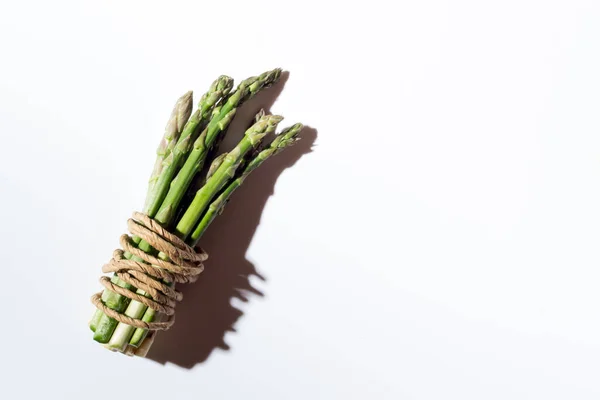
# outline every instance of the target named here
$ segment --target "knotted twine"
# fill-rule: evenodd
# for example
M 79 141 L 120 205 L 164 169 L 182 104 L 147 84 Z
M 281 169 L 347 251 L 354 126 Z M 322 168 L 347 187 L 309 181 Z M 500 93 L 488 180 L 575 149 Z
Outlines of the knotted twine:
M 142 213 L 134 212 L 133 217 L 127 220 L 128 229 L 131 235 L 125 234 L 120 237 L 120 242 L 122 249 L 115 250 L 109 263 L 105 264 L 102 269 L 103 273 L 114 273 L 121 280 L 147 293 L 150 298 L 112 283 L 109 277 L 104 276 L 100 278 L 101 284 L 107 289 L 128 298 L 139 302 L 170 317 L 165 321 L 157 322 L 147 322 L 127 316 L 108 307 L 101 300 L 101 291 L 92 296 L 92 303 L 108 316 L 118 321 L 137 328 L 142 328 L 152 331 L 169 329 L 173 324 L 176 303 L 182 299 L 182 293 L 174 289 L 169 283 L 190 283 L 196 281 L 199 275 L 204 269 L 203 263 L 209 256 L 201 249 L 195 250 L 178 237 L 164 229 L 159 223 Z M 137 248 L 131 236 L 136 236 L 144 240 L 154 248 L 167 256 L 168 260 L 150 255 Z M 125 258 L 125 251 L 145 261 L 141 262 Z

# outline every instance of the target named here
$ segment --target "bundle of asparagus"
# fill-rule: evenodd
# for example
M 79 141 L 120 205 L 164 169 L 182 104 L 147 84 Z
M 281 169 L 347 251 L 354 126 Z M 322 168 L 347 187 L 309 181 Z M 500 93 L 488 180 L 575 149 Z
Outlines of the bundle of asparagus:
M 229 152 L 215 156 L 217 147 L 240 106 L 259 92 L 277 82 L 281 74 L 280 68 L 243 80 L 233 92 L 233 79 L 224 75 L 217 78 L 200 100 L 196 111 L 192 115 L 192 92 L 186 93 L 177 100 L 157 151 L 157 158 L 151 175 L 143 214 L 168 232 L 156 234 L 162 238 L 171 234 L 180 239 L 190 248 L 194 248 L 211 223 L 221 212 L 232 194 L 256 168 L 269 158 L 294 143 L 303 126 L 297 123 L 276 135 L 272 135 L 283 118 L 275 115 L 266 115 L 262 110 L 235 147 Z M 171 311 L 171 299 L 179 300 L 181 296 L 173 287 L 177 279 L 169 272 L 154 274 L 146 271 L 160 269 L 167 265 L 177 266 L 177 251 L 168 254 L 141 238 L 141 234 L 125 240 L 122 258 L 136 267 L 127 274 L 115 273 L 111 279 L 103 278 L 104 291 L 92 298 L 98 309 L 90 322 L 95 340 L 111 350 L 144 356 L 151 342 L 148 338 L 149 329 L 166 329 L 172 322 L 161 322 L 166 316 L 160 310 Z M 191 200 L 188 206 L 183 205 L 186 194 Z M 187 278 L 178 281 L 193 281 Z

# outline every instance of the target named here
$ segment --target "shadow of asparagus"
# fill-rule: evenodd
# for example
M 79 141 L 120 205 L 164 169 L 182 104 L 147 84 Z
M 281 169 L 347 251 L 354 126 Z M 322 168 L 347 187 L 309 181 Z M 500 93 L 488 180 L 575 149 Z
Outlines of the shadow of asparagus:
M 262 296 L 262 293 L 251 285 L 250 280 L 253 276 L 265 280 L 257 271 L 254 265 L 246 259 L 246 253 L 259 223 L 266 202 L 273 193 L 275 184 L 280 174 L 286 169 L 292 166 L 305 154 L 309 153 L 317 136 L 317 130 L 307 127 L 300 134 L 301 140 L 295 145 L 269 160 L 254 172 L 232 197 L 221 216 L 216 219 L 201 240 L 200 244 L 211 256 L 205 264 L 205 270 L 196 284 L 184 285 L 180 288 L 184 294 L 184 300 L 178 305 L 176 324 L 168 331 L 159 333 L 151 349 L 146 358 L 164 364 L 169 362 L 188 369 L 207 360 L 215 349 L 229 350 L 225 341 L 226 332 L 233 332 L 236 321 L 242 316 L 242 312 L 231 304 L 234 297 L 246 302 L 254 295 Z M 269 109 L 279 94 L 287 77 L 286 73 L 279 85 L 258 96 L 242 108 L 238 116 L 240 120 L 231 126 L 231 133 L 242 131 L 260 108 Z M 237 138 L 226 138 L 232 142 Z

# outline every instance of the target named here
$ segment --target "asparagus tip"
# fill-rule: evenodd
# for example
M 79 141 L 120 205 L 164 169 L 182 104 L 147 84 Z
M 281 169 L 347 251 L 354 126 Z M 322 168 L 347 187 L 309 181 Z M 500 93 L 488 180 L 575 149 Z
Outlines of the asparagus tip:
M 183 103 L 185 103 L 189 101 L 193 96 L 193 91 L 191 90 L 189 91 L 188 91 L 183 95 L 181 96 L 179 100 Z
M 262 109 L 256 114 L 255 118 L 255 122 L 258 122 L 261 118 L 265 116 L 266 113 L 264 109 Z
M 221 75 L 217 80 L 217 84 L 215 92 L 216 91 L 217 91 L 221 92 L 221 96 L 225 96 L 230 93 L 233 87 L 234 82 L 233 78 L 230 77 L 225 75 Z
M 296 123 L 277 134 L 270 147 L 274 149 L 277 152 L 284 148 L 292 145 L 300 139 L 296 137 L 300 131 L 304 128 L 304 125 L 300 123 Z

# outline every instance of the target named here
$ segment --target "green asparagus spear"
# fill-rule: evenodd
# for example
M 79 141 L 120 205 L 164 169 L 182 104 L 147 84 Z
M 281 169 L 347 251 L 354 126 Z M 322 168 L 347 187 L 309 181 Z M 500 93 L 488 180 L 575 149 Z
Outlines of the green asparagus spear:
M 171 182 L 181 165 L 185 160 L 191 149 L 191 145 L 194 141 L 199 128 L 208 121 L 214 107 L 219 100 L 224 96 L 228 94 L 232 87 L 233 81 L 230 77 L 225 76 L 221 76 L 212 84 L 209 90 L 201 99 L 197 110 L 186 125 L 172 153 L 173 158 L 164 164 L 163 168 L 152 191 L 148 197 L 147 214 L 151 216 L 155 216 L 161 206 L 170 187 Z
M 277 69 L 263 73 L 257 77 L 248 78 L 239 85 L 237 90 L 229 96 L 223 105 L 194 143 L 193 149 L 180 172 L 173 182 L 165 200 L 155 219 L 160 223 L 167 224 L 176 215 L 175 211 L 190 184 L 193 177 L 202 167 L 206 157 L 212 145 L 216 140 L 219 133 L 225 129 L 240 103 L 249 99 L 262 89 L 270 86 L 278 80 L 281 74 L 281 69 Z M 135 328 L 122 323 L 117 326 L 108 344 L 110 349 L 122 349 L 131 337 Z M 147 308 L 144 304 L 136 301 L 131 301 L 124 314 L 133 318 L 143 318 Z M 152 252 L 151 246 L 143 241 L 137 246 L 145 252 Z M 155 317 L 152 310 L 146 319 L 150 321 Z M 137 290 L 138 294 L 146 295 L 143 291 Z M 167 257 L 163 254 L 158 254 L 162 259 Z M 169 208 L 164 208 L 166 203 Z
M 194 228 L 199 219 L 212 199 L 235 174 L 235 171 L 246 153 L 259 143 L 262 138 L 268 133 L 274 131 L 277 125 L 283 118 L 279 116 L 267 115 L 262 118 L 249 129 L 246 132 L 242 139 L 234 149 L 230 151 L 214 174 L 198 192 L 190 205 L 175 228 L 175 231 L 178 236 L 187 238 Z
M 161 172 L 165 158 L 171 153 L 185 125 L 191 114 L 193 105 L 192 96 L 192 91 L 189 91 L 178 99 L 172 111 L 171 115 L 165 128 L 165 132 L 157 150 L 157 155 L 156 160 L 149 182 L 148 193 L 148 197 Z M 90 324 L 90 330 L 95 331 L 99 321 L 103 314 L 101 310 L 96 310 L 93 318 Z M 113 279 L 113 283 L 117 284 L 121 281 L 121 286 L 127 285 L 115 276 Z
M 170 118 L 166 126 L 164 136 L 159 145 L 157 152 L 157 157 L 149 182 L 148 192 L 146 198 L 150 198 L 150 194 L 162 171 L 164 160 L 173 150 L 181 133 L 191 114 L 193 106 L 192 95 L 192 91 L 189 91 L 179 98 L 173 110 Z
M 233 81 L 230 77 L 222 76 L 213 82 L 207 93 L 203 95 L 199 103 L 197 111 L 190 117 L 172 150 L 163 161 L 163 167 L 157 180 L 148 196 L 144 212 L 150 216 L 154 217 L 170 185 L 172 179 L 181 164 L 191 149 L 190 141 L 195 138 L 199 128 L 206 123 L 216 103 L 232 89 Z M 93 340 L 103 343 L 107 343 L 119 322 L 103 314 L 97 324 Z M 103 294 L 103 301 L 109 307 L 119 312 L 124 312 L 129 304 L 129 299 L 106 289 Z M 134 238 L 140 249 L 147 252 L 152 250 L 149 245 L 138 238 Z M 126 284 L 117 278 L 113 277 L 114 283 L 129 289 L 133 289 L 131 285 Z M 136 261 L 142 261 L 140 258 L 134 257 Z M 129 258 L 132 254 L 124 254 Z
M 136 347 L 140 346 L 148 333 L 147 329 L 137 328 L 132 336 L 131 340 L 129 342 L 130 345 Z M 227 154 L 228 153 L 224 153 L 214 159 L 209 168 L 207 172 L 206 179 L 209 179 L 214 173 L 220 165 Z M 142 320 L 145 322 L 154 322 L 157 312 L 152 308 L 148 307 L 143 315 Z M 170 286 L 174 285 L 173 283 L 169 283 Z
M 250 174 L 254 170 L 270 157 L 282 151 L 283 149 L 292 145 L 299 139 L 295 138 L 304 126 L 298 123 L 286 129 L 279 134 L 267 148 L 259 152 L 248 164 L 242 173 L 237 176 L 221 193 L 211 204 L 194 231 L 188 239 L 188 242 L 192 247 L 195 246 L 215 217 L 221 213 L 223 208 L 232 194 L 244 181 Z
M 234 176 L 237 168 L 247 152 L 260 143 L 261 139 L 269 133 L 274 131 L 277 125 L 283 117 L 269 115 L 262 118 L 246 131 L 244 137 L 233 150 L 228 153 L 214 173 L 197 193 L 194 199 L 175 229 L 175 233 L 184 240 L 190 233 L 211 199 L 217 194 L 230 178 Z M 136 328 L 126 324 L 120 323 L 114 333 L 108 344 L 109 349 L 122 350 L 130 340 Z M 131 302 L 124 314 L 134 318 L 142 318 L 147 310 L 146 306 L 138 302 Z M 190 226 L 186 231 L 186 226 Z
M 211 120 L 196 139 L 183 166 L 171 183 L 167 194 L 155 218 L 161 224 L 168 225 L 176 214 L 176 210 L 193 178 L 202 167 L 207 154 L 218 134 L 224 130 L 232 120 L 241 101 L 247 98 L 250 86 L 256 83 L 257 77 L 251 77 L 240 83 L 235 91 L 224 100 L 224 104 L 214 108 Z M 114 333 L 110 332 L 116 337 L 107 345 L 113 349 L 113 343 L 121 343 L 123 335 L 130 335 L 129 330 L 133 328 L 125 324 L 119 324 L 115 321 Z M 124 315 L 133 316 L 138 319 L 146 311 L 146 306 L 139 302 L 135 301 L 127 305 Z M 154 251 L 147 242 L 143 241 L 137 246 L 144 251 L 152 253 Z M 143 290 L 136 290 L 136 294 L 147 295 Z M 118 344 L 118 348 L 124 347 Z
M 232 95 L 228 97 L 224 105 L 219 108 L 210 122 L 194 143 L 192 150 L 180 172 L 172 182 L 171 187 L 163 204 L 156 215 L 156 220 L 171 220 L 173 215 L 176 211 L 176 207 L 165 207 L 165 205 L 174 204 L 179 204 L 191 182 L 194 177 L 204 166 L 204 162 L 218 135 L 226 129 L 233 117 L 239 105 L 243 102 L 251 98 L 262 89 L 271 85 L 278 79 L 281 73 L 280 68 L 263 73 L 258 77 L 251 77 L 240 83 L 237 89 Z
M 181 132 L 191 113 L 192 107 L 192 92 L 189 91 L 178 99 L 172 111 L 171 115 L 165 128 L 165 132 L 157 150 L 157 157 L 155 163 L 149 182 L 148 193 L 150 193 L 161 171 L 165 157 L 171 152 L 178 139 Z M 103 314 L 101 310 L 96 310 L 95 314 L 90 323 L 90 330 L 95 331 L 99 321 Z M 116 284 L 130 286 L 121 281 L 116 276 L 111 280 Z M 103 298 L 105 302 L 109 299 Z

